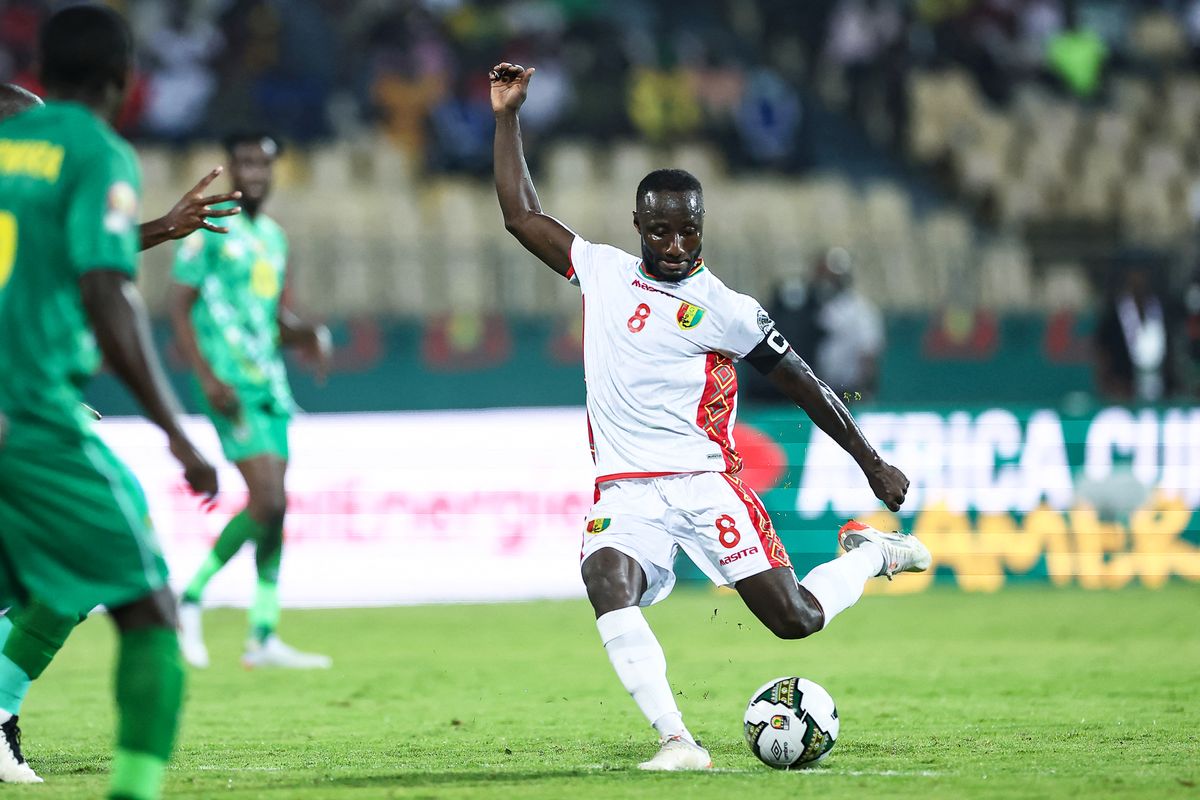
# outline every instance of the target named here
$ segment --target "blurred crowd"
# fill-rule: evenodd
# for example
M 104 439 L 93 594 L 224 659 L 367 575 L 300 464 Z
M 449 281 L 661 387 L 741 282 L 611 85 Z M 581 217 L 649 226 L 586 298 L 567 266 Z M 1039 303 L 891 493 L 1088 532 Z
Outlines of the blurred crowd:
M 523 113 L 529 134 L 608 141 L 623 136 L 653 143 L 693 138 L 718 145 L 732 165 L 795 171 L 811 165 L 806 125 L 809 90 L 847 104 L 885 137 L 902 135 L 907 112 L 905 74 L 915 66 L 952 62 L 970 69 L 989 98 L 1004 99 L 1019 80 L 1038 75 L 1083 96 L 1097 91 L 1107 62 L 1129 60 L 1132 21 L 1147 6 L 1159 7 L 1176 16 L 1183 45 L 1194 55 L 1200 45 L 1200 0 L 1152 3 L 1058 0 L 704 0 L 229 0 L 112 0 L 132 20 L 140 48 L 140 73 L 123 129 L 132 136 L 176 142 L 222 134 L 229 126 L 269 123 L 289 139 L 306 141 L 350 134 L 363 125 L 380 125 L 398 145 L 434 170 L 483 172 L 489 159 L 490 117 L 484 71 L 499 58 L 538 66 L 538 90 Z M 0 0 L 0 78 L 37 89 L 31 68 L 37 24 L 57 4 L 51 0 Z
M 627 210 L 595 198 L 622 197 L 639 176 L 665 158 L 703 174 L 714 212 L 710 252 L 738 286 L 763 296 L 811 360 L 837 384 L 871 395 L 884 351 L 882 314 L 906 310 L 978 321 L 982 312 L 1089 312 L 1096 317 L 1097 386 L 1114 397 L 1153 399 L 1200 382 L 1200 102 L 1200 0 L 482 0 L 109 0 L 129 17 L 139 46 L 138 70 L 121 131 L 142 143 L 143 162 L 164 199 L 207 158 L 212 141 L 233 129 L 267 127 L 296 144 L 279 184 L 340 191 L 333 208 L 285 190 L 276 201 L 294 222 L 301 294 L 337 304 L 333 313 L 419 315 L 462 304 L 462 286 L 442 279 L 446 267 L 479 272 L 477 306 L 490 297 L 509 313 L 523 314 L 549 300 L 525 283 L 526 265 L 498 242 L 489 185 L 492 126 L 485 71 L 499 59 L 536 66 L 535 90 L 521 113 L 529 154 L 544 194 L 570 219 L 586 220 L 594 236 L 628 235 Z M 37 26 L 62 0 L 0 0 L 0 78 L 39 91 L 34 66 Z M 395 226 L 398 204 L 420 225 Z M 578 301 L 562 292 L 548 299 L 565 310 Z M 859 169 L 874 150 L 883 169 Z
M 500 59 L 536 65 L 538 90 L 522 112 L 528 136 L 608 141 L 615 137 L 635 137 L 654 143 L 683 137 L 719 143 L 733 161 L 790 170 L 804 166 L 801 74 L 814 45 L 819 22 L 833 4 L 818 2 L 802 11 L 781 0 L 698 2 L 549 0 L 113 0 L 132 20 L 141 53 L 137 87 L 122 126 L 126 134 L 139 138 L 180 142 L 219 135 L 227 126 L 269 123 L 289 140 L 308 141 L 350 135 L 363 126 L 379 126 L 407 154 L 434 171 L 486 172 L 490 165 L 491 120 L 485 71 Z M 56 3 L 46 0 L 0 0 L 0 78 L 38 89 L 31 68 L 37 24 Z

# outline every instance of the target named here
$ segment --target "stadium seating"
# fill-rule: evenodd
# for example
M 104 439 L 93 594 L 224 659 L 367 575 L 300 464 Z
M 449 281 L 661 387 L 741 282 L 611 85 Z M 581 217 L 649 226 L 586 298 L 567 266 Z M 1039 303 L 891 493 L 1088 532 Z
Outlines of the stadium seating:
M 1147 14 L 1131 36 L 1138 56 L 1158 65 L 1156 69 L 1114 75 L 1100 104 L 1090 105 L 1056 94 L 1033 80 L 1016 86 L 1010 103 L 999 107 L 984 99 L 966 70 L 957 68 L 917 71 L 910 76 L 910 157 L 926 165 L 948 165 L 953 186 L 985 212 L 984 220 L 1019 234 L 1027 225 L 1081 222 L 1115 226 L 1121 238 L 1132 245 L 1162 247 L 1177 243 L 1188 234 L 1187 195 L 1199 176 L 1196 147 L 1200 117 L 1200 78 L 1179 64 L 1185 50 L 1181 32 L 1169 14 Z
M 950 284 L 978 287 L 980 264 L 1016 263 L 1028 273 L 1028 252 L 1010 246 L 1005 261 L 979 243 L 971 221 L 960 212 L 916 213 L 906 187 L 888 180 L 856 184 L 838 173 L 822 173 L 802 178 L 731 177 L 711 147 L 689 144 L 665 151 L 627 142 L 600 149 L 567 141 L 547 148 L 538 180 L 543 206 L 590 239 L 636 248 L 631 216 L 635 184 L 646 171 L 667 164 L 681 164 L 700 176 L 706 187 L 706 258 L 732 287 L 765 297 L 779 280 L 806 272 L 827 247 L 844 246 L 855 257 L 861 290 L 885 309 L 918 310 L 940 307 Z M 567 315 L 578 312 L 579 290 L 542 272 L 505 233 L 490 180 L 423 176 L 384 138 L 286 151 L 268 210 L 289 232 L 292 261 L 291 296 L 300 308 L 339 318 L 373 315 L 414 318 L 451 312 Z M 147 177 L 146 209 L 165 211 L 222 157 L 211 145 L 183 152 L 151 147 L 140 150 Z M 170 247 L 147 252 L 141 284 L 153 311 L 164 313 L 171 258 Z M 989 121 L 998 148 L 1012 135 L 998 117 Z M 1035 293 L 1015 289 L 1012 297 L 1027 298 Z M 1152 161 L 1155 171 L 1165 168 L 1158 155 Z

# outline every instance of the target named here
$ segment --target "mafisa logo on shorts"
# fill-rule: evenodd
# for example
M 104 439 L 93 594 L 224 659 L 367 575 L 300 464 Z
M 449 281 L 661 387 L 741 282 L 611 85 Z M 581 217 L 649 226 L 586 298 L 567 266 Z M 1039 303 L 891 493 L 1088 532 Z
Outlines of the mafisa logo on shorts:
M 752 547 L 741 550 L 731 554 L 720 560 L 720 565 L 727 565 L 739 560 L 744 557 L 748 557 L 758 552 L 759 548 L 756 546 L 752 546 Z
M 589 534 L 597 534 L 602 532 L 610 526 L 611 522 L 611 518 L 595 518 L 587 522 L 585 530 Z

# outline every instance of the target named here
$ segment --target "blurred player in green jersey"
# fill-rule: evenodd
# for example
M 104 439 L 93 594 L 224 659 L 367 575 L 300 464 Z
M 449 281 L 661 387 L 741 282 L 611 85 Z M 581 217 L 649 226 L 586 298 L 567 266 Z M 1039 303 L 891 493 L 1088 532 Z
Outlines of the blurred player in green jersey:
M 40 782 L 21 752 L 19 718 L 20 708 L 34 678 L 4 653 L 8 651 L 18 654 L 36 651 L 40 653 L 37 663 L 42 669 L 54 656 L 75 624 L 86 616 L 86 610 L 79 615 L 60 615 L 35 599 L 23 607 L 10 607 L 0 618 L 0 732 L 0 782 Z M 232 192 L 206 196 L 203 191 L 224 171 L 219 165 L 207 174 L 164 215 L 139 227 L 140 249 L 147 249 L 167 241 L 181 238 L 201 228 L 218 233 L 227 233 L 229 229 L 210 221 L 240 213 L 240 207 L 228 204 L 240 198 L 240 193 Z M 0 84 L 0 122 L 21 113 L 44 105 L 41 98 L 13 84 Z M 2 447 L 7 423 L 0 413 L 0 447 Z M 100 419 L 99 413 L 82 403 L 84 410 Z
M 200 602 L 206 584 L 248 540 L 256 548 L 257 586 L 250 614 L 250 635 L 242 661 L 248 667 L 325 668 L 331 663 L 327 656 L 300 652 L 283 643 L 275 633 L 279 617 L 278 583 L 286 502 L 284 479 L 288 462 L 287 429 L 294 406 L 279 346 L 297 346 L 315 362 L 322 381 L 332 352 L 326 326 L 303 322 L 280 303 L 287 267 L 287 239 L 281 227 L 263 212 L 279 150 L 277 142 L 265 134 L 231 136 L 226 142 L 231 180 L 242 196 L 243 214 L 230 220 L 228 237 L 220 237 L 201 230 L 178 246 L 170 302 L 171 318 L 181 350 L 193 368 L 206 413 L 215 425 L 225 456 L 239 468 L 250 494 L 246 507 L 230 520 L 184 593 L 180 610 L 181 642 L 185 658 L 196 667 L 208 666 L 208 655 L 202 637 Z
M 81 403 L 83 387 L 103 357 L 163 432 L 192 489 L 212 499 L 218 489 L 215 470 L 194 447 L 178 423 L 178 406 L 153 349 L 142 304 L 134 284 L 140 240 L 137 223 L 140 177 L 134 152 L 109 126 L 123 102 L 132 62 L 132 40 L 123 19 L 104 7 L 80 6 L 53 15 L 40 33 L 42 79 L 51 101 L 0 124 L 0 392 L 0 410 L 7 418 L 0 458 L 0 605 L 21 607 L 13 627 L 35 624 L 28 614 L 47 614 L 44 630 L 69 621 L 51 642 L 31 636 L 9 636 L 4 643 L 0 674 L 13 670 L 36 679 L 82 612 L 100 604 L 107 606 L 119 632 L 116 696 L 119 721 L 110 798 L 158 798 L 165 768 L 173 747 L 183 689 L 173 597 L 168 587 L 166 566 L 149 523 L 145 498 L 137 481 L 92 430 L 92 416 Z M 19 755 L 19 744 L 5 733 L 4 748 Z M 16 720 L 9 712 L 0 712 L 5 724 Z

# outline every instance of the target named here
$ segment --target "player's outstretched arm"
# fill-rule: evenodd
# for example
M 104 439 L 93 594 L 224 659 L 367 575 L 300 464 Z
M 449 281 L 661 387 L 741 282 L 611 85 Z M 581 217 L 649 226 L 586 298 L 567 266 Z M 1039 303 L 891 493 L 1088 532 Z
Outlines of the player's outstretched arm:
M 211 223 L 210 219 L 233 216 L 241 212 L 240 206 L 213 210 L 213 205 L 240 199 L 241 191 L 205 196 L 203 191 L 223 172 L 223 167 L 217 166 L 205 176 L 174 205 L 167 215 L 140 225 L 140 250 L 146 250 L 170 240 L 181 239 L 201 228 L 220 234 L 228 234 L 229 228 Z
M 543 213 L 524 157 L 518 112 L 527 95 L 529 83 L 535 69 L 503 62 L 493 67 L 489 74 L 491 85 L 491 100 L 496 122 L 494 142 L 494 165 L 496 189 L 506 228 L 529 251 L 558 273 L 566 276 L 571 268 L 570 251 L 575 234 L 559 221 Z
M 331 365 L 333 351 L 330 331 L 324 324 L 305 321 L 281 303 L 277 306 L 277 323 L 281 343 L 286 347 L 295 347 L 301 350 L 315 366 L 315 377 L 318 385 L 324 385 Z
M 80 280 L 81 299 L 95 334 L 97 343 L 106 361 L 139 401 L 149 418 L 167 434 L 172 453 L 183 466 L 186 480 L 194 491 L 212 500 L 218 491 L 216 470 L 193 445 L 180 425 L 181 407 L 168 381 L 153 345 L 147 316 L 140 295 L 127 274 L 116 270 L 99 269 L 85 272 Z
M 809 365 L 790 349 L 766 376 L 778 389 L 804 410 L 816 425 L 853 457 L 863 471 L 874 493 L 891 511 L 897 511 L 903 502 L 910 482 L 900 470 L 884 461 L 865 438 L 847 408 L 832 390 L 814 374 Z

